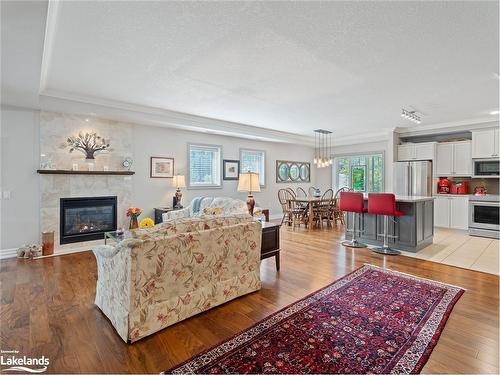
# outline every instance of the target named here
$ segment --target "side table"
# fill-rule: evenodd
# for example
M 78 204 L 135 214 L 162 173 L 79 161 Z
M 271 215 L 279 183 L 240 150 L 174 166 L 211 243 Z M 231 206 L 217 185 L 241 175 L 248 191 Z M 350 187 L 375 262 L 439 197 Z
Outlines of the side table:
M 278 272 L 280 269 L 280 230 L 281 224 L 268 222 L 262 222 L 262 232 L 261 255 L 261 259 L 269 258 L 275 256 L 276 268 Z

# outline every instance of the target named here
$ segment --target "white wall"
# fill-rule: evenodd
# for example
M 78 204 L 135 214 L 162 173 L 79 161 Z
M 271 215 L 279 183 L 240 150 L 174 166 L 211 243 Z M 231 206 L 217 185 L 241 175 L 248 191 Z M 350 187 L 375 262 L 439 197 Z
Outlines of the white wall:
M 10 191 L 11 199 L 2 199 L 1 210 L 0 249 L 8 249 L 18 247 L 26 243 L 39 241 L 39 180 L 36 171 L 39 164 L 39 112 L 25 109 L 10 107 L 1 107 L 1 156 L 0 164 L 2 185 L 0 190 L 5 193 Z
M 152 208 L 164 205 L 171 206 L 175 189 L 170 186 L 171 179 L 151 179 L 149 170 L 150 156 L 175 157 L 175 174 L 187 174 L 187 143 L 197 143 L 221 145 L 223 158 L 239 160 L 239 148 L 257 149 L 266 151 L 266 186 L 262 188 L 260 193 L 255 193 L 254 197 L 259 205 L 270 209 L 270 214 L 279 214 L 281 210 L 277 197 L 277 193 L 280 188 L 290 186 L 294 188 L 301 186 L 306 189 L 315 182 L 315 167 L 312 168 L 311 183 L 302 184 L 294 183 L 286 184 L 276 183 L 275 160 L 311 161 L 313 156 L 313 149 L 305 146 L 265 142 L 171 129 L 147 126 L 135 125 L 133 140 L 135 151 L 134 169 L 137 173 L 134 177 L 133 201 L 140 207 L 145 208 L 145 214 L 152 216 Z M 237 192 L 237 181 L 223 181 L 222 189 L 182 189 L 183 193 L 182 202 L 184 206 L 188 205 L 191 199 L 197 196 L 228 196 L 240 199 L 246 200 L 246 193 Z
M 393 170 L 393 140 L 391 136 L 388 141 L 382 141 L 348 145 L 337 146 L 333 147 L 332 152 L 333 157 L 349 154 L 359 154 L 382 151 L 384 154 L 384 173 L 385 177 L 384 186 L 386 191 L 391 191 L 393 186 L 392 178 Z M 328 168 L 317 169 L 316 176 L 316 182 L 321 190 L 332 188 L 332 167 L 326 167 Z
M 259 193 L 254 194 L 256 200 L 259 205 L 270 209 L 272 215 L 281 213 L 277 197 L 277 189 L 290 186 L 294 188 L 301 186 L 306 189 L 315 183 L 315 167 L 311 172 L 311 183 L 301 184 L 276 184 L 275 165 L 276 160 L 312 161 L 313 149 L 305 146 L 257 141 L 158 127 L 132 124 L 131 152 L 135 163 L 132 168 L 136 173 L 131 179 L 132 189 L 132 204 L 144 209 L 143 217 L 148 216 L 152 217 L 154 207 L 171 205 L 174 192 L 170 179 L 150 179 L 150 156 L 162 156 L 175 158 L 175 173 L 185 174 L 187 166 L 187 144 L 196 142 L 221 145 L 223 159 L 239 159 L 239 148 L 259 149 L 266 151 L 266 187 Z M 53 116 L 40 116 L 39 111 L 2 107 L 2 128 L 0 133 L 2 138 L 1 161 L 2 191 L 11 191 L 11 199 L 2 201 L 1 210 L 0 249 L 16 248 L 26 243 L 40 241 L 40 198 L 40 176 L 35 172 L 39 167 L 39 158 L 40 122 Z M 183 205 L 187 205 L 194 196 L 229 196 L 245 200 L 247 194 L 237 192 L 237 181 L 224 181 L 221 189 L 188 190 L 183 188 Z M 72 115 L 69 122 L 74 124 L 74 131 L 78 131 L 85 123 L 83 118 Z M 54 121 L 49 124 L 55 128 L 61 122 L 61 133 L 68 132 L 67 121 Z M 90 124 L 106 124 L 108 120 L 91 118 Z M 54 142 L 59 142 L 58 138 L 54 135 Z M 119 131 L 114 137 L 120 137 Z M 72 160 L 68 154 L 68 163 Z

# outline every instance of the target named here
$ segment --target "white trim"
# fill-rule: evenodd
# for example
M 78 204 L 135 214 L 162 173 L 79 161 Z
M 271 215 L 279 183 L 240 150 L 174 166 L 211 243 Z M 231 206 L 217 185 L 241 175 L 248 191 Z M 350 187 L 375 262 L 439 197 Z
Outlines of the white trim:
M 395 129 L 396 132 L 405 137 L 409 136 L 430 135 L 450 132 L 467 131 L 471 131 L 477 129 L 492 127 L 498 127 L 499 116 L 492 116 L 488 117 L 465 120 L 451 122 L 426 125 L 422 125 L 410 128 L 403 128 L 399 127 Z
M 94 245 L 91 246 L 71 248 L 65 248 L 55 249 L 54 254 L 45 256 L 40 256 L 33 259 L 37 259 L 48 258 L 63 255 L 82 252 L 91 251 L 91 247 L 96 246 Z M 0 259 L 4 259 L 15 258 L 17 257 L 17 248 L 13 248 L 9 249 L 0 249 Z M 24 259 L 23 257 L 19 259 Z
M 8 249 L 0 249 L 0 259 L 5 259 L 12 258 L 17 256 L 17 248 L 10 248 Z
M 39 93 L 45 91 L 47 83 L 47 77 L 53 50 L 54 40 L 58 22 L 58 18 L 61 2 L 58 0 L 50 0 L 48 2 L 46 23 L 42 55 L 40 82 Z

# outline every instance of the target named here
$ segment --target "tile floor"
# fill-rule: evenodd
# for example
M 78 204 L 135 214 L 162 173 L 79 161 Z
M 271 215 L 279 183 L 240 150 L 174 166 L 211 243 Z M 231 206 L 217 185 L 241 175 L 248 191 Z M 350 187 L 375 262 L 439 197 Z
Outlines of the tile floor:
M 404 255 L 455 266 L 484 272 L 499 275 L 500 263 L 499 255 L 500 253 L 500 240 L 469 236 L 467 232 L 463 231 L 443 228 L 435 228 L 434 243 L 420 251 L 416 254 L 408 252 L 403 252 Z

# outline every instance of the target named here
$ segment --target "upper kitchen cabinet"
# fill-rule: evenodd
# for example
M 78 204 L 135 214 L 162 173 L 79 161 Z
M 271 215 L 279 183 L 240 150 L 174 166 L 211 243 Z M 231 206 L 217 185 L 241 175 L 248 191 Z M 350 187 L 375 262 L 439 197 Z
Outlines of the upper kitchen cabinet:
M 471 141 L 461 141 L 458 142 L 437 143 L 436 160 L 436 164 L 435 171 L 437 176 L 472 176 L 471 147 Z
M 499 131 L 498 128 L 488 128 L 490 129 L 476 130 L 472 131 L 472 158 L 493 158 L 499 157 L 499 143 L 498 139 L 499 135 Z
M 409 143 L 403 144 L 398 146 L 398 161 L 423 160 L 434 160 L 436 151 L 436 142 L 425 142 L 423 143 Z

